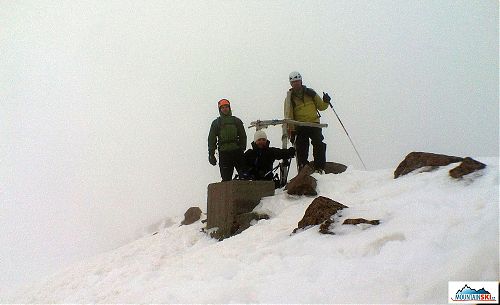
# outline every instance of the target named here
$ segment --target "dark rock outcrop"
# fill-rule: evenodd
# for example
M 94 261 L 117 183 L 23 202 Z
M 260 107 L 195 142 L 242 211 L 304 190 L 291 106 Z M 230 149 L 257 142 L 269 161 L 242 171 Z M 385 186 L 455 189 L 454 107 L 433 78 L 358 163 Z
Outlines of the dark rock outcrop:
M 412 152 L 406 156 L 406 157 L 398 166 L 394 173 L 394 178 L 397 178 L 403 175 L 405 175 L 417 169 L 424 167 L 432 167 L 445 166 L 450 164 L 459 162 L 463 160 L 463 158 L 459 157 L 423 152 Z
M 257 221 L 265 219 L 269 219 L 269 215 L 265 214 L 261 214 L 254 212 L 250 212 L 248 213 L 240 214 L 235 216 L 231 230 L 231 235 L 235 235 L 238 234 L 247 229 L 251 226 L 252 221 Z
M 377 220 L 368 220 L 361 218 L 357 218 L 355 219 L 346 219 L 343 223 L 343 225 L 355 225 L 364 223 L 372 225 L 379 225 L 381 221 Z
M 346 171 L 347 167 L 346 165 L 338 163 L 332 162 L 326 162 L 325 165 L 325 169 L 324 167 L 325 174 L 339 174 Z
M 317 184 L 317 180 L 313 177 L 309 176 L 315 171 L 310 165 L 305 165 L 301 170 L 296 177 L 292 178 L 288 183 L 286 187 L 287 193 L 291 195 L 302 195 L 313 196 L 317 195 L 316 188 Z
M 469 157 L 466 157 L 459 166 L 458 166 L 454 168 L 449 171 L 449 175 L 454 178 L 460 178 L 466 175 L 485 168 L 487 166 L 486 165 Z
M 330 225 L 333 221 L 332 216 L 336 214 L 338 211 L 348 207 L 327 197 L 320 196 L 313 200 L 312 202 L 306 210 L 304 216 L 298 223 L 298 227 L 294 229 L 293 233 L 297 232 L 297 230 L 305 228 L 309 226 L 320 225 L 320 232 L 327 234 L 332 234 L 329 229 Z
M 185 212 L 184 216 L 185 218 L 184 219 L 181 223 L 181 225 L 189 225 L 197 221 L 201 218 L 202 210 L 198 207 L 191 207 Z

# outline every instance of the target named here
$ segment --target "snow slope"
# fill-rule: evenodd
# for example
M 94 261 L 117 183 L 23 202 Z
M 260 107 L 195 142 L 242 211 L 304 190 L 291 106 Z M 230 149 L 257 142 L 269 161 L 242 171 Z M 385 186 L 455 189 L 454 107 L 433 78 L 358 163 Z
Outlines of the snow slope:
M 211 239 L 199 230 L 203 227 L 201 221 L 189 226 L 178 226 L 182 218 L 173 219 L 177 223 L 161 230 L 157 235 L 144 237 L 130 244 L 80 263 L 21 290 L 11 299 L 2 301 L 29 303 L 117 303 L 370 303 L 447 303 L 447 284 L 453 280 L 495 280 L 499 279 L 498 172 L 498 158 L 477 158 L 489 166 L 484 170 L 467 176 L 461 180 L 454 180 L 447 175 L 454 164 L 431 172 L 413 173 L 393 180 L 392 170 L 366 171 L 349 170 L 342 174 L 317 176 L 319 194 L 333 199 L 347 205 L 334 229 L 335 235 L 320 235 L 316 227 L 291 235 L 313 198 L 290 196 L 280 191 L 274 196 L 263 199 L 257 210 L 268 212 L 272 217 L 268 220 L 262 220 L 241 234 L 220 242 Z M 343 218 L 381 219 L 380 226 L 340 226 Z

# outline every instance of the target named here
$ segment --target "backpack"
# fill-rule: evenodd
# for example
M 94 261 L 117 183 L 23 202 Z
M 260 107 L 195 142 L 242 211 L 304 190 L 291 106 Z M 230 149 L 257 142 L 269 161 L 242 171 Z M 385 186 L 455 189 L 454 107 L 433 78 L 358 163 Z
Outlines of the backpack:
M 304 95 L 306 95 L 312 98 L 314 98 L 315 97 L 317 93 L 312 89 L 305 86 L 303 86 L 304 90 Z M 294 100 L 292 95 L 290 99 L 291 101 L 292 106 L 294 109 L 296 105 Z
M 236 118 L 232 116 L 230 122 L 224 122 L 222 117 L 217 117 L 217 126 L 218 128 L 216 133 L 218 137 L 218 143 L 219 149 L 223 145 L 233 143 L 239 145 L 239 138 Z
M 303 86 L 304 90 L 304 95 L 306 95 L 314 99 L 317 93 L 312 89 L 305 86 Z M 294 100 L 293 97 L 292 95 L 290 98 L 292 109 L 294 109 L 296 105 Z M 321 118 L 321 115 L 317 109 L 316 110 L 318 118 Z

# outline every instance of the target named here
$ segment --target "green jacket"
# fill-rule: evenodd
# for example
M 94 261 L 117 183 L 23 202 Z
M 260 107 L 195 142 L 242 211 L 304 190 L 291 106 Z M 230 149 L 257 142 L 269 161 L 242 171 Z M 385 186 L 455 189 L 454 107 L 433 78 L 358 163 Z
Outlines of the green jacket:
M 287 96 L 284 103 L 284 118 L 289 119 L 305 122 L 320 123 L 319 117 L 317 111 L 322 111 L 327 109 L 329 105 L 323 101 L 321 97 L 313 90 L 304 86 L 302 92 L 296 95 L 291 89 L 287 92 Z M 293 130 L 293 126 L 289 126 L 290 129 Z
M 241 120 L 233 115 L 230 111 L 228 115 L 221 113 L 219 117 L 212 122 L 209 133 L 208 140 L 208 150 L 210 154 L 214 153 L 216 148 L 220 151 L 228 151 L 239 150 L 243 151 L 246 149 L 247 139 L 245 129 Z

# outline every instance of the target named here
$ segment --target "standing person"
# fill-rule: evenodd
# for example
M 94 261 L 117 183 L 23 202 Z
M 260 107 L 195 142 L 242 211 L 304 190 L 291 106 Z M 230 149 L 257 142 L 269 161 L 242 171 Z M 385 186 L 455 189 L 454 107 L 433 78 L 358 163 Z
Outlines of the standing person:
M 247 171 L 247 177 L 253 180 L 273 180 L 273 164 L 275 160 L 290 159 L 295 156 L 295 148 L 292 147 L 288 149 L 282 149 L 274 147 L 270 147 L 270 142 L 267 138 L 266 133 L 262 130 L 257 130 L 254 136 L 254 142 L 251 143 L 252 148 L 248 150 L 244 153 L 245 168 Z M 279 188 L 280 180 L 275 181 L 275 187 Z
M 218 103 L 218 107 L 220 116 L 212 122 L 209 133 L 208 142 L 209 163 L 214 166 L 218 163 L 215 157 L 215 150 L 218 149 L 219 159 L 219 165 L 222 181 L 228 181 L 232 179 L 234 168 L 239 172 L 243 161 L 243 153 L 246 147 L 247 136 L 242 121 L 238 118 L 232 115 L 230 103 L 227 99 L 221 99 Z
M 299 72 L 291 72 L 289 76 L 289 80 L 291 87 L 287 93 L 284 103 L 284 118 L 303 122 L 320 123 L 320 117 L 319 112 L 328 109 L 330 98 L 328 94 L 324 94 L 322 99 L 313 89 L 305 87 L 302 83 L 302 78 Z M 297 162 L 299 170 L 308 163 L 309 147 L 309 138 L 313 147 L 314 167 L 317 172 L 323 173 L 326 160 L 326 145 L 323 141 L 324 139 L 321 128 L 315 127 L 287 125 L 287 130 L 290 141 L 295 145 L 297 152 Z

